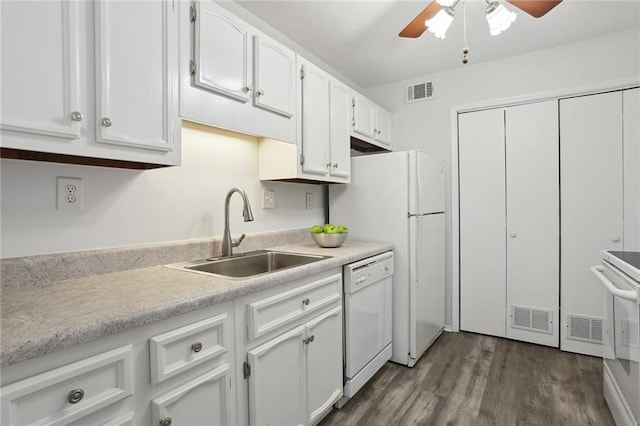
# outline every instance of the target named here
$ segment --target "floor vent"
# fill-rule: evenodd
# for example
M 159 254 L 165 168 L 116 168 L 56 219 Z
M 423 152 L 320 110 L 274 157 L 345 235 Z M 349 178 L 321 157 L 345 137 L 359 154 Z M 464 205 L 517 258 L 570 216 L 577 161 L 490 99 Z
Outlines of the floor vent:
M 549 334 L 553 334 L 553 311 L 521 306 L 511 305 L 511 328 L 519 329 Z
M 434 98 L 433 82 L 422 82 L 424 83 L 411 84 L 406 86 L 405 95 L 405 102 L 410 103 L 432 99 Z
M 573 315 L 568 315 L 567 319 L 568 327 L 567 339 L 582 341 L 592 343 L 601 344 L 603 343 L 604 319 Z

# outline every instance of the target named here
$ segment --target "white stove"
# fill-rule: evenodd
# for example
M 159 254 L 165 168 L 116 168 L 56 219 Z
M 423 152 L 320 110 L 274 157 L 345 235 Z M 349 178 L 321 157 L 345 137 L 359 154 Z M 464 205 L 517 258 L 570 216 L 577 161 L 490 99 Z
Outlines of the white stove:
M 603 379 L 604 395 L 617 425 L 640 425 L 640 251 L 603 251 L 601 265 L 592 267 L 591 270 L 608 290 L 606 305 L 607 319 L 609 332 L 605 340 Z

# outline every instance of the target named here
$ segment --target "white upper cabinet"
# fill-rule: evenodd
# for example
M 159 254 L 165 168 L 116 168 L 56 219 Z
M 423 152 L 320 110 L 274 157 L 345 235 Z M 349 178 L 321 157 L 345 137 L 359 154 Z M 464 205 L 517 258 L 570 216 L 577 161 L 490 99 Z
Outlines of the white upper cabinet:
M 350 103 L 350 92 L 348 87 L 336 80 L 331 80 L 329 93 L 330 111 L 330 142 L 331 164 L 330 174 L 337 179 L 342 178 L 349 179 L 350 175 L 350 121 L 349 119 L 351 110 Z
M 254 81 L 255 89 L 254 104 L 258 107 L 289 117 L 294 116 L 295 102 L 295 54 L 270 38 L 263 35 L 254 35 Z
M 386 150 L 391 150 L 392 144 L 391 114 L 383 108 L 356 92 L 352 90 L 352 124 L 351 135 L 356 138 L 377 146 Z
M 86 106 L 81 104 L 80 45 L 78 6 L 77 2 L 59 1 L 39 2 L 37 7 L 31 2 L 15 1 L 1 3 L 1 60 L 2 66 L 1 79 L 2 95 L 0 125 L 2 129 L 50 136 L 63 139 L 78 139 L 80 135 L 81 121 L 87 115 Z
M 297 145 L 294 146 L 270 139 L 262 140 L 260 150 L 260 180 L 308 180 L 324 182 L 349 183 L 350 177 L 350 103 L 349 88 L 341 83 L 325 72 L 304 59 L 298 56 L 298 67 L 300 74 L 300 82 L 297 95 L 299 108 Z
M 232 98 L 242 102 L 248 102 L 250 93 L 251 39 L 249 26 L 233 18 L 211 2 L 197 2 L 191 15 L 194 23 L 194 85 Z
M 179 137 L 180 127 L 177 108 L 178 97 L 177 62 L 177 12 L 172 9 L 172 2 L 152 1 L 120 2 L 116 1 L 100 1 L 95 4 L 96 66 L 96 134 L 98 142 L 139 147 L 164 151 L 172 151 L 175 137 Z
M 238 18 L 212 0 L 204 0 L 196 3 L 182 2 L 175 6 L 181 8 L 180 51 L 181 74 L 180 79 L 180 115 L 186 119 L 251 135 L 267 137 L 291 143 L 296 143 L 295 100 L 296 77 L 295 72 L 295 53 Z
M 161 165 L 176 165 L 180 163 L 180 123 L 178 113 L 178 40 L 177 36 L 178 14 L 173 2 L 154 0 L 129 2 L 96 1 L 92 2 L 49 1 L 27 2 L 2 2 L 2 113 L 0 117 L 3 147 L 20 151 L 19 158 L 30 158 L 35 151 L 40 159 L 86 164 L 115 165 L 109 160 L 117 160 L 119 167 L 145 168 Z

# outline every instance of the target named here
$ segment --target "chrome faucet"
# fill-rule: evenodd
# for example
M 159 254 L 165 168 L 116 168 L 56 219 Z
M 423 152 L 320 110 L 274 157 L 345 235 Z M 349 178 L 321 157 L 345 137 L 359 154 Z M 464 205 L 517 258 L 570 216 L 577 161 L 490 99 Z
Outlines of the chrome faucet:
M 222 248 L 222 257 L 231 256 L 233 247 L 238 247 L 245 237 L 244 232 L 237 241 L 233 241 L 231 237 L 229 225 L 229 205 L 231 197 L 235 192 L 239 193 L 243 199 L 243 212 L 244 222 L 254 221 L 254 219 L 249 200 L 246 193 L 242 188 L 234 187 L 227 193 L 225 201 L 225 221 Z

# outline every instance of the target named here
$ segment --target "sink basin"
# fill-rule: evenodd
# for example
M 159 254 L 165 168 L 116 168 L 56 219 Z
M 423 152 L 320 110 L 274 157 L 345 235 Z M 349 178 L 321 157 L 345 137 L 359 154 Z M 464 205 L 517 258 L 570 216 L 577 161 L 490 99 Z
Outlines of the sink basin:
M 166 265 L 169 267 L 216 275 L 231 278 L 245 278 L 303 265 L 325 259 L 331 256 L 326 256 L 261 250 L 235 255 L 230 257 L 192 262 L 185 264 Z

